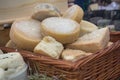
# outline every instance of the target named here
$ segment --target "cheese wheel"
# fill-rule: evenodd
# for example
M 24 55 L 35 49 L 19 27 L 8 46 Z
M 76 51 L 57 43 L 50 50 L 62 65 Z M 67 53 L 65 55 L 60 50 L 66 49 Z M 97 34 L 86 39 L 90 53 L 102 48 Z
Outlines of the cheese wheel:
M 1 67 L 0 69 L 0 80 L 5 80 L 5 76 L 4 71 Z
M 67 48 L 74 49 L 82 50 L 88 52 L 94 53 L 100 50 L 105 48 L 107 46 L 110 39 L 109 27 L 108 29 L 107 27 L 105 28 L 99 29 L 92 32 L 88 34 L 86 34 L 78 39 L 77 41 L 71 44 L 69 44 L 68 43 Z
M 71 43 L 78 39 L 80 31 L 80 25 L 76 22 L 70 19 L 68 19 L 60 17 L 51 17 L 53 18 L 48 18 L 42 21 L 41 26 L 41 31 L 44 37 L 45 36 L 52 36 L 54 38 L 58 41 L 64 44 L 69 43 Z
M 15 52 L 10 52 L 12 53 L 4 54 L 0 55 L 0 68 L 1 68 L 5 71 L 5 75 L 8 76 L 15 74 L 19 72 L 25 67 L 25 63 L 21 55 L 19 54 L 21 53 Z
M 98 27 L 92 23 L 84 20 L 83 19 L 80 23 L 80 29 L 81 27 L 80 36 L 81 36 L 87 33 L 93 32 L 94 31 L 98 29 Z
M 46 3 L 42 3 L 37 5 L 36 4 L 33 15 L 32 16 L 33 19 L 36 19 L 40 21 L 44 20 L 45 18 L 52 17 L 57 17 L 61 15 L 59 10 L 54 6 L 52 4 Z
M 34 51 L 35 53 L 44 54 L 54 58 L 57 59 L 60 57 L 60 53 L 61 54 L 63 49 L 64 49 L 63 45 L 59 42 L 57 41 L 53 38 L 49 36 L 45 36 L 47 37 L 44 37 L 42 41 L 35 47 Z
M 84 12 L 81 7 L 77 5 L 74 5 L 69 8 L 68 9 L 63 15 L 64 18 L 69 18 L 74 20 L 78 22 L 79 24 L 83 18 L 84 14 Z
M 42 37 L 41 38 L 40 27 L 40 22 L 32 19 L 20 19 L 22 20 L 18 20 L 13 23 L 10 31 L 10 38 L 17 46 L 18 47 L 22 49 L 24 49 L 28 50 L 33 51 L 34 47 L 39 43 Z

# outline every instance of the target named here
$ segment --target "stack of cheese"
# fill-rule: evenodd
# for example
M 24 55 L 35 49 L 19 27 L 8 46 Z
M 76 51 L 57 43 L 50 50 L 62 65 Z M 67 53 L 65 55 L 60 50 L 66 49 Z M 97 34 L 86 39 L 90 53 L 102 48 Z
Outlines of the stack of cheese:
M 83 9 L 76 5 L 74 5 L 67 10 L 66 11 L 63 15 L 62 17 L 56 15 L 56 17 L 53 17 L 53 13 L 56 14 L 56 12 L 53 7 L 52 5 L 46 4 L 41 4 L 40 6 L 39 4 L 38 10 L 35 14 L 34 16 L 37 14 L 38 15 L 37 17 L 31 17 L 35 19 L 23 19 L 15 21 L 12 25 L 10 32 L 10 37 L 11 41 L 8 42 L 6 46 L 8 47 L 28 50 L 33 52 L 36 53 L 52 57 L 52 58 L 59 59 L 61 58 L 65 60 L 71 61 L 75 61 L 84 57 L 87 56 L 92 55 L 90 54 L 95 53 L 100 50 L 105 48 L 108 44 L 110 37 L 109 33 L 109 29 L 107 28 L 98 29 L 97 26 L 87 21 L 83 20 L 82 19 L 84 14 Z M 40 14 L 45 11 L 48 11 L 44 13 L 46 14 Z M 51 14 L 50 10 L 53 10 L 52 14 Z M 47 16 L 47 15 L 51 15 L 52 16 Z M 43 16 L 42 18 L 40 17 Z
M 10 52 L 12 53 L 2 54 L 0 56 L 0 80 L 27 80 L 27 66 L 24 61 L 21 55 L 17 52 Z

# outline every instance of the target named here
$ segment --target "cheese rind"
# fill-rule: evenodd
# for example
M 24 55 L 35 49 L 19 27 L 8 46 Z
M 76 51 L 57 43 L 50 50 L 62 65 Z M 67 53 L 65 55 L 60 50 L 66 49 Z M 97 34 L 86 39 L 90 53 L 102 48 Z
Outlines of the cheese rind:
M 90 22 L 83 20 L 80 22 L 80 26 L 81 30 L 80 28 L 81 32 L 80 30 L 80 36 L 83 36 L 84 34 L 92 32 L 98 29 L 98 27 L 94 24 Z
M 71 44 L 69 44 L 68 43 L 67 48 L 76 49 L 82 50 L 88 52 L 94 53 L 106 47 L 110 39 L 110 35 L 109 30 L 106 26 L 106 28 L 104 28 L 94 31 L 91 33 L 85 35 L 81 37 L 75 42 Z
M 64 51 L 63 49 L 62 55 L 62 59 L 69 61 L 77 61 L 79 59 L 83 58 L 92 54 L 93 53 L 87 53 L 81 50 L 77 50 L 69 49 L 65 49 Z
M 68 19 L 60 17 L 51 17 L 53 18 L 48 18 L 42 21 L 41 26 L 41 31 L 44 37 L 45 36 L 50 36 L 54 38 L 58 41 L 64 44 L 71 43 L 78 39 L 80 32 L 80 25 L 76 22 L 70 19 Z
M 64 18 L 69 18 L 78 22 L 79 23 L 80 23 L 84 15 L 84 12 L 81 7 L 77 5 L 74 5 L 69 8 L 68 9 L 63 15 Z
M 49 36 L 45 36 L 47 37 L 44 37 L 42 41 L 35 47 L 34 52 L 37 53 L 46 55 L 54 58 L 57 59 L 59 58 L 61 53 L 62 53 L 62 51 L 64 48 L 62 44 L 57 41 L 53 38 Z
M 42 38 L 40 31 L 40 22 L 36 20 L 30 19 L 22 19 L 15 21 L 12 25 L 10 32 L 10 38 L 17 46 L 18 47 L 22 49 L 24 49 L 28 50 L 33 51 L 34 47 L 39 43 Z
M 32 16 L 33 19 L 37 19 L 37 20 L 41 21 L 49 17 L 59 17 L 61 14 L 59 10 L 54 6 L 52 4 L 46 3 L 43 3 L 39 4 L 35 6 L 35 10 Z

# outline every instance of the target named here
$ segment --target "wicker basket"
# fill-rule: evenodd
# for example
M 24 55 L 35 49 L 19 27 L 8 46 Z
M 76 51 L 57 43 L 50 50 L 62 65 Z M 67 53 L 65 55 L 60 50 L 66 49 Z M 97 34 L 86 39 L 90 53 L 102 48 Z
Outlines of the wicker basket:
M 116 41 L 120 40 L 120 31 L 115 31 L 110 33 L 111 39 L 112 42 L 116 42 Z
M 49 57 L 42 55 L 35 54 L 31 52 L 27 51 L 11 49 L 11 48 L 0 47 L 0 49 L 6 52 L 10 52 L 17 51 L 21 53 L 25 60 L 27 64 L 29 64 L 32 69 L 33 72 L 45 73 L 50 76 L 57 76 L 62 75 L 62 80 L 114 80 L 120 76 L 120 40 L 119 40 L 109 47 L 106 48 L 94 54 L 81 59 L 75 62 L 70 62 L 62 60 L 53 59 Z

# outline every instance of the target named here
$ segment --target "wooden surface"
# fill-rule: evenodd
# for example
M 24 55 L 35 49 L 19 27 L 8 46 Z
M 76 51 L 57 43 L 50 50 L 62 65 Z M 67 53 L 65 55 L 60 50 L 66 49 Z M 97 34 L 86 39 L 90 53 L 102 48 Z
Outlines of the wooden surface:
M 5 29 L 1 30 L 0 31 L 0 46 L 5 46 L 5 44 L 9 41 L 10 37 L 9 39 L 9 34 L 10 28 Z

